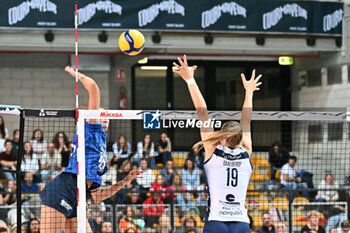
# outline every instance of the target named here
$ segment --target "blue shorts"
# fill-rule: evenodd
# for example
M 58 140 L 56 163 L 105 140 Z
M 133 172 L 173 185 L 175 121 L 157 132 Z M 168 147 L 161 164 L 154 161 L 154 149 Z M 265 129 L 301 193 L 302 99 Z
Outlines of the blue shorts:
M 250 230 L 249 224 L 244 222 L 229 222 L 211 221 L 207 221 L 204 226 L 203 233 L 214 233 L 218 232 L 223 233 L 248 233 L 252 232 Z
M 65 215 L 68 219 L 77 217 L 77 175 L 69 173 L 62 173 L 55 177 L 52 181 L 47 184 L 42 192 L 42 204 L 50 207 L 56 210 Z

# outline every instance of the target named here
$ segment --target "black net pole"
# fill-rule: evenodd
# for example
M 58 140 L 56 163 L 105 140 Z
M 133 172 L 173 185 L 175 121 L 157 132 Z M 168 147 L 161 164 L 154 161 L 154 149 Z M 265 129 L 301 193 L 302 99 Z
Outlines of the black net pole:
M 117 210 L 116 206 L 117 204 L 116 199 L 116 195 L 115 195 L 111 197 L 112 203 L 112 232 L 115 233 L 116 233 L 117 226 L 116 221 L 117 221 L 116 208 Z
M 288 205 L 288 211 L 289 219 L 288 217 L 289 224 L 288 222 L 289 228 L 289 232 L 292 233 L 293 228 L 292 224 L 293 224 L 292 207 L 292 202 L 293 201 L 289 200 Z
M 22 192 L 21 187 L 21 163 L 22 159 L 21 158 L 24 150 L 23 147 L 25 121 L 23 113 L 24 113 L 24 110 L 21 110 L 20 119 L 20 134 L 18 152 L 17 158 L 16 173 L 16 184 L 17 188 L 16 189 L 17 209 L 17 232 L 21 232 L 21 224 L 22 226 L 21 217 L 21 212 L 22 208 L 21 203 L 21 196 Z

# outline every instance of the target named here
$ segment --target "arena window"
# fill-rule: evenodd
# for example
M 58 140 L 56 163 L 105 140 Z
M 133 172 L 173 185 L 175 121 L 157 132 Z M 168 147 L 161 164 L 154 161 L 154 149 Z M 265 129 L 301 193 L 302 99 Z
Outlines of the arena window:
M 337 84 L 341 84 L 342 82 L 342 67 L 340 66 L 336 66 L 332 67 L 328 67 L 327 72 L 327 83 L 328 85 Z
M 341 141 L 343 138 L 343 123 L 328 123 L 328 141 Z
M 316 125 L 309 125 L 308 128 L 308 139 L 309 143 L 315 143 L 322 142 L 323 136 L 323 131 L 321 123 Z
M 320 69 L 313 69 L 315 70 L 311 70 L 307 71 L 307 86 L 310 87 L 321 86 L 322 84 L 321 78 L 321 74 Z

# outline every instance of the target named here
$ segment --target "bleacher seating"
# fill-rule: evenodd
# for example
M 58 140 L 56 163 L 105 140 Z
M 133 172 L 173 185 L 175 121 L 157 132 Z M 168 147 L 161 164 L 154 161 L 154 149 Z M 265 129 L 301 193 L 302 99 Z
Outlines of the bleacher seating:
M 247 197 L 258 196 L 260 195 L 260 192 L 247 192 Z M 253 184 L 249 184 L 248 186 L 248 190 L 252 190 L 251 191 L 255 190 L 255 188 Z
M 287 210 L 288 208 L 289 201 L 286 198 L 282 197 L 277 197 L 273 199 L 273 206 L 274 208 L 278 208 L 282 210 Z
M 258 204 L 258 208 L 256 208 L 260 211 L 268 211 L 270 207 L 269 201 L 268 198 L 264 197 L 256 197 L 255 199 L 254 197 L 254 202 L 255 200 Z
M 293 203 L 296 203 L 305 204 L 309 203 L 309 200 L 307 198 L 303 197 L 296 197 L 295 199 L 294 197 Z M 298 206 L 299 211 L 300 210 L 302 210 L 305 208 L 303 207 L 305 206 L 302 205 Z
M 251 213 L 250 214 L 251 218 L 252 217 L 254 224 L 254 226 L 261 227 L 262 225 L 262 221 L 261 214 L 257 212 L 253 212 Z
M 251 159 L 251 164 L 252 162 L 253 167 L 260 168 L 265 168 L 263 169 L 270 168 L 270 163 L 269 165 L 268 161 L 265 156 L 261 155 L 253 155 Z
M 254 169 L 251 176 L 251 182 L 264 182 L 265 180 L 263 176 L 261 174 L 259 170 L 256 170 Z
M 177 168 L 183 168 L 187 157 L 186 158 L 186 154 L 184 154 L 185 152 L 182 154 L 175 154 L 172 156 L 174 164 Z

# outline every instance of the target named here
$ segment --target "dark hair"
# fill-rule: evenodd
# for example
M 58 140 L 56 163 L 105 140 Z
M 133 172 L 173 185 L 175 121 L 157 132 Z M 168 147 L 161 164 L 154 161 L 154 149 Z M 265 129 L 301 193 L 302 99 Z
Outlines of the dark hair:
M 3 233 L 7 233 L 7 229 L 3 227 L 0 228 L 0 233 L 5 232 Z
M 64 133 L 66 132 L 60 131 L 56 133 L 52 141 L 52 143 L 54 143 L 56 149 L 59 149 L 60 146 L 59 141 L 59 135 L 62 134 L 63 134 L 64 142 L 65 145 L 68 149 L 69 147 L 69 143 L 67 135 Z
M 253 231 L 256 232 L 261 233 L 262 232 L 261 228 L 257 227 L 253 227 L 251 230 L 252 233 Z
M 136 232 L 133 227 L 131 227 L 127 228 L 124 232 L 125 233 L 132 233 Z
M 145 140 L 146 136 L 150 136 L 151 138 L 151 135 L 149 134 L 145 134 L 142 139 L 142 142 L 144 146 L 145 144 Z M 147 149 L 151 147 L 152 143 L 153 143 L 151 139 L 150 142 L 147 148 Z
M 264 212 L 260 215 L 263 216 L 266 214 L 271 216 L 272 215 L 268 212 Z
M 121 134 L 118 138 L 117 144 L 119 149 L 122 149 L 123 150 L 122 154 L 126 154 L 128 149 L 128 145 L 127 141 L 126 136 L 122 135 Z M 125 139 L 125 143 L 123 147 L 124 148 L 121 148 L 120 143 L 120 139 L 123 137 Z
M 36 218 L 31 218 L 28 223 L 26 231 L 26 233 L 31 233 L 30 225 L 33 221 L 37 221 L 40 225 L 40 221 Z M 39 233 L 40 233 L 40 227 L 39 229 Z
M 123 212 L 125 213 L 123 214 L 127 217 L 125 218 L 129 218 L 127 216 L 127 212 L 128 208 L 131 208 L 132 216 L 130 217 L 135 219 L 136 217 L 136 213 L 134 209 L 131 205 L 129 205 L 127 206 L 126 207 Z
M 14 131 L 13 129 L 13 136 L 17 133 L 15 132 L 19 132 L 19 129 L 15 129 Z
M 162 139 L 162 135 L 165 134 L 168 138 L 168 135 L 164 132 L 160 134 L 159 139 L 159 143 L 158 141 L 159 146 L 161 146 L 163 148 L 167 147 L 168 143 L 166 140 L 165 143 Z
M 13 135 L 12 133 L 13 139 L 12 138 L 13 142 L 15 138 L 15 134 L 18 132 L 20 132 L 19 129 L 15 129 L 14 131 L 13 129 Z
M 268 152 L 273 153 L 274 153 L 274 147 L 277 146 L 278 146 L 278 152 L 280 152 L 281 148 L 281 143 L 278 141 L 277 141 L 273 142 L 273 143 L 270 147 L 270 151 Z
M 289 161 L 291 159 L 295 161 L 296 163 L 297 161 L 297 157 L 292 155 L 292 156 L 289 157 Z
M 252 217 L 248 214 L 249 222 L 249 228 L 252 229 L 254 225 L 254 222 Z
M 42 130 L 38 129 L 35 129 L 33 132 L 32 139 L 35 139 L 35 133 L 39 131 L 41 132 L 41 138 L 37 141 L 42 142 L 43 142 L 44 135 Z
M 5 134 L 5 124 L 4 120 L 2 116 L 0 116 L 0 118 L 2 121 L 1 120 L 2 124 L 0 124 L 0 131 L 2 135 L 2 136 L 4 139 L 6 135 Z
M 147 168 L 148 169 L 150 165 L 147 159 L 146 158 L 142 158 L 140 161 L 140 165 L 141 167 L 141 163 L 143 160 L 146 161 L 147 165 L 146 169 Z
M 140 160 L 140 163 L 141 163 L 141 161 L 143 161 L 143 160 L 147 162 L 147 165 L 149 165 L 148 160 L 146 158 L 143 158 Z M 148 167 L 148 166 L 147 167 Z
M 27 142 L 24 142 L 23 147 L 23 153 L 26 154 L 24 147 L 24 145 L 28 143 L 31 147 L 31 151 L 29 152 L 31 160 L 33 157 L 33 148 L 30 142 L 29 141 L 25 141 Z M 25 156 L 23 156 L 23 162 L 25 162 Z
M 187 159 L 185 160 L 184 169 L 187 170 L 188 170 L 187 161 L 191 161 L 193 166 L 193 171 L 195 168 L 194 160 L 193 162 L 191 159 Z
M 185 228 L 182 232 L 183 233 L 189 233 L 193 232 L 197 233 L 197 231 L 195 227 L 187 227 L 189 228 Z
M 192 219 L 196 228 L 197 224 L 197 223 L 194 217 L 193 216 L 189 216 L 185 218 L 183 222 L 183 226 L 186 227 L 186 225 L 187 221 L 191 219 L 191 221 Z
M 5 146 L 8 142 L 12 144 L 12 141 L 8 139 L 6 139 L 4 144 Z

